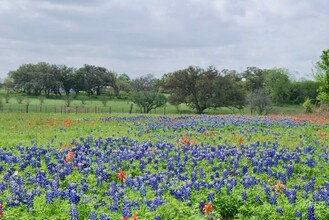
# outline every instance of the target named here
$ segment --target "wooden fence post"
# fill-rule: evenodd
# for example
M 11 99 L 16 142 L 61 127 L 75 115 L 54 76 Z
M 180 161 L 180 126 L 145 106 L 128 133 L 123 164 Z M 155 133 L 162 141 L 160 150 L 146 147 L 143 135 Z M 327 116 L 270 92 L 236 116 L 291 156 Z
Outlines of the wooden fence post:
M 131 103 L 130 107 L 129 114 L 132 114 L 133 107 L 133 103 Z

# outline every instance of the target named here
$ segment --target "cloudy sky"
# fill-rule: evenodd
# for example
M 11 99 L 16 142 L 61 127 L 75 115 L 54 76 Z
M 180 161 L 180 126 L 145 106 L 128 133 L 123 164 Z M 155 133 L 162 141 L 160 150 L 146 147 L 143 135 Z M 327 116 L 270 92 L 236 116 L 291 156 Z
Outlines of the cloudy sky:
M 102 66 L 120 73 L 126 73 L 133 78 L 151 73 L 160 78 L 163 74 L 193 65 L 205 68 L 212 65 L 219 69 L 235 69 L 242 72 L 247 66 L 256 66 L 261 68 L 284 67 L 289 69 L 297 78 L 309 75 L 314 63 L 319 60 L 322 51 L 329 48 L 329 0 L 163 0 L 0 0 L 0 78 L 6 77 L 9 71 L 17 69 L 21 64 L 36 63 L 41 61 L 77 67 L 87 64 Z

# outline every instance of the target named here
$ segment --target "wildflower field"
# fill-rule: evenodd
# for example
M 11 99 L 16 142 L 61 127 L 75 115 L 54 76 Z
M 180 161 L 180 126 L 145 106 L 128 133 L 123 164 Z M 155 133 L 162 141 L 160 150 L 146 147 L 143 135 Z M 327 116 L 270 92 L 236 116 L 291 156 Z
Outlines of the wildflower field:
M 329 180 L 328 153 L 329 129 L 327 120 L 315 117 L 224 115 L 150 116 L 138 115 L 74 114 L 25 114 L 1 113 L 0 121 L 0 219 L 110 219 L 114 220 L 171 219 L 302 219 L 329 219 Z

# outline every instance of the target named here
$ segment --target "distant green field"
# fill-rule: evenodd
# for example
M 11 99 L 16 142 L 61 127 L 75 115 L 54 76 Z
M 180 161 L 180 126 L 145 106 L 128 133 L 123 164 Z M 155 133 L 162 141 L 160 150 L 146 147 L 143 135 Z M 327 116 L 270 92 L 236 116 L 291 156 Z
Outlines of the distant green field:
M 29 112 L 61 113 L 129 113 L 132 104 L 132 113 L 142 113 L 141 108 L 132 102 L 127 100 L 109 100 L 104 107 L 102 101 L 96 99 L 86 100 L 84 104 L 79 100 L 75 99 L 70 103 L 70 107 L 65 107 L 67 102 L 63 99 L 44 99 L 42 105 L 39 98 L 35 97 L 24 98 L 20 105 L 16 96 L 9 99 L 9 103 L 6 103 L 4 97 L 2 97 L 2 112 L 19 112 L 23 113 L 28 111 Z M 154 114 L 192 114 L 196 112 L 185 104 L 181 104 L 178 106 L 174 106 L 167 103 L 166 107 L 156 108 L 149 113 Z M 272 109 L 271 114 L 292 115 L 303 113 L 304 109 L 301 105 L 288 105 L 284 106 L 273 106 Z M 231 114 L 235 113 L 242 114 L 250 114 L 248 107 L 242 110 L 225 108 L 218 108 L 216 109 L 208 109 L 203 113 L 210 114 Z M 27 109 L 27 103 L 29 104 Z

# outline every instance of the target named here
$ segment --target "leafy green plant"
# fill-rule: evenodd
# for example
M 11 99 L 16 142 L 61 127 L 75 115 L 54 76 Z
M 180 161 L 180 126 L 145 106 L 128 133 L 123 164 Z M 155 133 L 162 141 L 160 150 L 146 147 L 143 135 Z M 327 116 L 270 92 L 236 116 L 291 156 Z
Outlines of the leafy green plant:
M 307 98 L 303 104 L 303 106 L 305 110 L 306 113 L 312 113 L 313 111 L 313 106 L 311 101 L 310 98 Z

